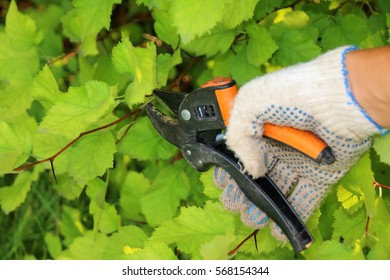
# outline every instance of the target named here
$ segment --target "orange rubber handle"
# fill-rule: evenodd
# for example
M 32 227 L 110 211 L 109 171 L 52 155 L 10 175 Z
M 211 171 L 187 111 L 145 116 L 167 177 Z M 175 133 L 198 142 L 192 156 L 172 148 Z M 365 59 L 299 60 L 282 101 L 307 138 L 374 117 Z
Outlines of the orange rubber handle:
M 218 86 L 222 88 L 215 91 L 216 96 L 223 120 L 226 127 L 228 126 L 230 115 L 233 105 L 235 97 L 238 91 L 238 87 L 232 79 L 223 77 L 218 77 L 202 85 L 202 88 Z
M 264 126 L 263 136 L 267 138 L 284 144 L 303 154 L 318 163 L 323 163 L 332 164 L 335 160 L 330 148 L 324 141 L 311 131 L 301 130 L 291 127 L 274 125 L 267 122 Z M 215 91 L 218 103 L 225 125 L 228 126 L 230 114 L 238 88 L 233 80 L 229 78 L 218 77 L 201 86 L 204 87 L 219 86 L 222 88 Z
M 263 135 L 265 137 L 284 144 L 289 146 L 295 150 L 300 152 L 313 160 L 318 163 L 322 163 L 323 162 L 329 164 L 333 163 L 335 160 L 334 156 L 331 151 L 330 147 L 321 139 L 317 135 L 310 131 L 304 130 L 300 130 L 292 127 L 284 126 L 278 126 L 270 123 L 266 123 L 263 127 L 264 128 Z

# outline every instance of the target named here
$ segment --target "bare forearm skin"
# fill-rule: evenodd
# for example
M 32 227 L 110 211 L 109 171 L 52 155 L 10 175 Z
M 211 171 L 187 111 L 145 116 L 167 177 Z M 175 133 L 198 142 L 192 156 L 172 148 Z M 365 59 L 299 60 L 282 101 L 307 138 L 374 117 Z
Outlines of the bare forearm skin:
M 383 128 L 390 128 L 390 46 L 377 48 L 357 50 L 349 52 L 346 56 L 346 65 L 348 72 L 348 77 L 351 90 L 357 102 L 375 122 Z

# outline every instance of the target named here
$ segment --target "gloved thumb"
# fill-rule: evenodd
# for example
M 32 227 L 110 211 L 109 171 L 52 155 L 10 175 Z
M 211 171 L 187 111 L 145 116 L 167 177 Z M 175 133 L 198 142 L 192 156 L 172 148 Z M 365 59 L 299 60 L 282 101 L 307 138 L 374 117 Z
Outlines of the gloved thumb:
M 267 140 L 262 137 L 262 126 L 259 130 L 258 124 L 255 131 L 250 126 L 243 123 L 232 122 L 229 126 L 226 136 L 227 141 L 226 142 L 230 150 L 234 151 L 239 160 L 243 165 L 243 171 L 255 178 L 263 177 L 267 172 L 269 167 L 272 163 L 273 157 L 270 152 L 270 148 Z

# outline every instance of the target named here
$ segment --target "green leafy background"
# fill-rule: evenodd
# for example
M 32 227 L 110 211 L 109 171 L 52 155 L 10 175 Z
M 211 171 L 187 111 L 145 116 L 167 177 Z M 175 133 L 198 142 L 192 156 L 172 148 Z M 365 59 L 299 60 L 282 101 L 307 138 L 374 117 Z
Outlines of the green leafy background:
M 373 147 L 330 192 L 308 223 L 316 242 L 302 253 L 295 254 L 289 244 L 281 244 L 271 235 L 268 226 L 257 234 L 258 250 L 251 238 L 232 255 L 227 254 L 251 233 L 252 229 L 242 224 L 238 215 L 224 210 L 219 201 L 219 191 L 213 185 L 211 172 L 197 173 L 180 156 L 180 151 L 156 133 L 142 109 L 155 87 L 168 87 L 174 90 L 190 91 L 216 76 L 231 76 L 240 86 L 252 78 L 297 63 L 307 61 L 326 51 L 345 44 L 353 44 L 365 49 L 389 44 L 390 1 L 350 0 L 314 1 L 280 0 L 124 0 L 26 0 L 22 1 L 0 1 L 0 258 L 9 259 L 390 259 L 390 190 L 374 184 L 390 185 L 390 135 L 375 138 Z M 17 172 L 19 167 L 54 156 L 54 178 L 49 160 Z M 96 129 L 93 133 L 81 134 Z

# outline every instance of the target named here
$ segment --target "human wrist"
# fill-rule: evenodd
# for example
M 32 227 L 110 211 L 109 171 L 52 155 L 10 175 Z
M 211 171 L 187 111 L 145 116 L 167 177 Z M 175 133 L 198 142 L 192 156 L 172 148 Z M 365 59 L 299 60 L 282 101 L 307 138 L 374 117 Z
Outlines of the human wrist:
M 348 77 L 350 88 L 354 98 L 358 104 L 364 111 L 368 115 L 368 119 L 375 124 L 380 130 L 383 133 L 387 132 L 386 129 L 390 128 L 390 116 L 389 112 L 390 104 L 390 85 L 387 78 L 383 73 L 387 73 L 390 63 L 390 47 L 385 47 L 381 48 L 358 50 L 352 51 L 347 54 L 345 60 L 346 67 L 348 70 Z

